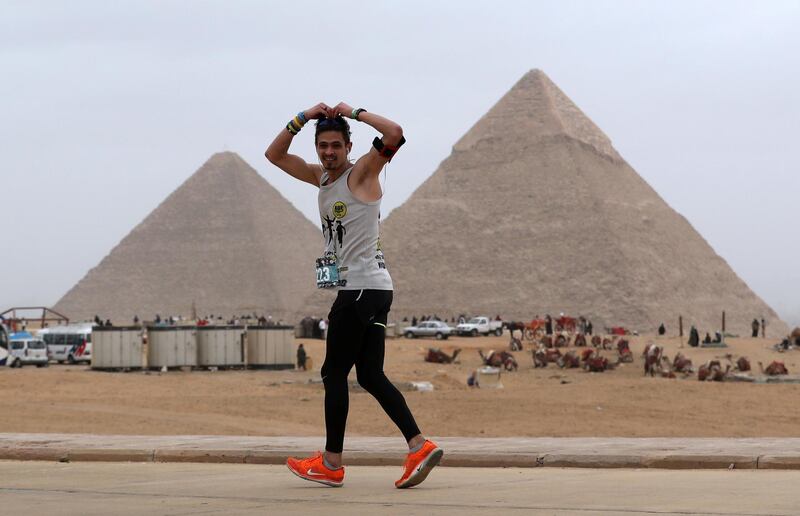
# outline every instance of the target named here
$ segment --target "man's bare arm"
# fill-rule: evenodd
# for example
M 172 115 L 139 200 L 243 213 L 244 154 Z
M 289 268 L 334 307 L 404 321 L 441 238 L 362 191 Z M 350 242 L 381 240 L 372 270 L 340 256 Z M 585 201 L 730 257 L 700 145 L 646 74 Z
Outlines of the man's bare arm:
M 319 186 L 319 180 L 320 166 L 309 164 L 297 155 L 289 154 L 289 148 L 293 140 L 294 135 L 284 128 L 276 137 L 269 146 L 265 153 L 266 158 L 273 164 L 290 175 L 302 181 L 306 182 L 315 186 Z M 321 103 L 303 112 L 307 120 L 323 118 L 331 111 L 329 107 L 323 103 Z
M 357 120 L 371 126 L 381 133 L 384 145 L 393 146 L 397 146 L 403 137 L 403 131 L 400 125 L 386 118 L 376 114 L 363 111 L 358 115 Z M 374 147 L 370 147 L 369 152 L 360 158 L 357 162 L 351 175 L 354 174 L 359 182 L 369 178 L 376 178 L 385 165 L 389 160 L 389 158 L 383 157 Z M 334 113 L 339 114 L 348 118 L 352 118 L 353 108 L 344 102 L 342 102 L 333 109 Z

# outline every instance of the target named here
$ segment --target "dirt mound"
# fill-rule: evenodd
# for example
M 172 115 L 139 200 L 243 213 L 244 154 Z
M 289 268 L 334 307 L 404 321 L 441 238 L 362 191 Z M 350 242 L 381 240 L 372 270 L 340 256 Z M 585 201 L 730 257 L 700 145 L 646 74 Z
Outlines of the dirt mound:
M 461 381 L 456 378 L 449 373 L 438 372 L 432 379 L 431 381 L 436 389 L 443 390 L 465 390 L 469 388 L 466 383 L 466 377 Z

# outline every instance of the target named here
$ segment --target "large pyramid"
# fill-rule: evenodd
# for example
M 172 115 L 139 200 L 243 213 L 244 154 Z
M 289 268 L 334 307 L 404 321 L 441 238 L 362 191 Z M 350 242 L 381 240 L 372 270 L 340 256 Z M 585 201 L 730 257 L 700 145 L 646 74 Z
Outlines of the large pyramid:
M 134 315 L 150 320 L 157 312 L 163 316 L 176 314 L 189 315 L 194 302 L 199 315 L 220 314 L 226 317 L 236 314 L 256 312 L 293 322 L 300 309 L 300 301 L 310 295 L 314 289 L 313 266 L 320 240 L 319 231 L 251 167 L 236 154 L 225 152 L 214 155 L 124 238 L 115 248 L 56 304 L 55 309 L 75 319 L 91 318 L 97 313 L 118 323 L 128 322 Z
M 734 272 L 685 219 L 673 210 L 621 157 L 601 130 L 542 72 L 535 69 L 527 74 L 456 143 L 451 154 L 405 204 L 393 211 L 382 227 L 382 242 L 395 285 L 394 317 L 435 312 L 447 316 L 462 312 L 528 320 L 537 315 L 565 313 L 590 317 L 598 329 L 605 325 L 623 325 L 651 333 L 662 320 L 675 332 L 679 314 L 687 327 L 694 322 L 704 332 L 719 328 L 722 310 L 726 310 L 728 331 L 746 333 L 753 318 L 766 317 L 770 335 L 786 332 L 786 325 Z

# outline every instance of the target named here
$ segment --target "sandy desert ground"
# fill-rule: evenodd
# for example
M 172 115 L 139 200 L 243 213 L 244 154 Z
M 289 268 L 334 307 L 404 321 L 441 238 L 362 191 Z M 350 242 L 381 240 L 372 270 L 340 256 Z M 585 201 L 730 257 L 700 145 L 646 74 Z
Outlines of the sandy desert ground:
M 562 370 L 551 364 L 547 369 L 534 369 L 529 349 L 514 353 L 521 367 L 518 372 L 502 374 L 503 389 L 475 389 L 466 387 L 466 377 L 481 364 L 477 349 L 507 349 L 508 337 L 452 338 L 444 342 L 400 339 L 387 341 L 387 373 L 393 381 L 432 381 L 435 391 L 404 393 L 424 434 L 443 436 L 796 436 L 800 434 L 800 413 L 797 409 L 800 384 L 699 383 L 696 378 L 674 379 L 643 377 L 642 349 L 649 340 L 662 344 L 671 358 L 681 345 L 677 337 L 632 337 L 635 362 L 604 373 L 588 373 L 580 369 Z M 324 342 L 302 339 L 315 363 L 313 371 L 190 371 L 109 373 L 92 370 L 86 366 L 53 365 L 45 368 L 0 369 L 0 387 L 3 393 L 0 432 L 42 432 L 132 434 L 314 435 L 323 435 L 323 385 L 308 380 L 317 379 L 324 354 Z M 729 349 L 680 348 L 697 366 L 707 360 L 729 354 L 749 357 L 758 375 L 757 361 L 783 360 L 791 373 L 800 373 L 800 350 L 780 354 L 771 349 L 772 339 L 729 339 Z M 370 394 L 352 391 L 348 431 L 352 435 L 399 435 Z M 424 363 L 423 352 L 429 345 L 463 349 L 459 364 L 447 365 Z

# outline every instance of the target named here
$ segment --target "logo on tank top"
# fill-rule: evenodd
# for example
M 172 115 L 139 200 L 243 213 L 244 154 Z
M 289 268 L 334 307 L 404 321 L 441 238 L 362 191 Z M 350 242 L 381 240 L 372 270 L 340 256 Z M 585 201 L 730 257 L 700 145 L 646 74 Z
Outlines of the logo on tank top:
M 326 215 L 322 222 L 322 232 L 326 235 L 327 244 L 334 242 L 337 244 L 339 249 L 343 248 L 345 236 L 347 232 L 346 228 L 339 219 L 343 218 L 347 212 L 347 205 L 341 201 L 336 201 L 331 209 L 334 219 Z
M 346 216 L 347 212 L 347 205 L 341 201 L 337 201 L 333 204 L 332 211 L 333 214 L 336 219 L 340 219 Z

